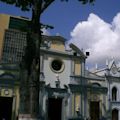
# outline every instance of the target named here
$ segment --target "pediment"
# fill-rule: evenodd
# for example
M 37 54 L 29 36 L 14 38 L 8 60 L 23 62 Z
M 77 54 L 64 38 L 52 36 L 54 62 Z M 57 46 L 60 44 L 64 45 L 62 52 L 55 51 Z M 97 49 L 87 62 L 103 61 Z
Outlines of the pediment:
M 86 57 L 83 52 L 83 51 L 78 48 L 77 46 L 72 43 L 69 45 L 72 50 L 78 54 L 84 57 Z
M 118 74 L 118 69 L 114 61 L 113 61 L 112 65 L 111 63 L 110 72 L 113 76 L 114 75 Z
M 0 79 L 15 79 L 15 76 L 13 74 L 9 73 L 4 73 L 0 75 Z
M 86 72 L 85 77 L 90 79 L 93 80 L 104 80 L 105 78 L 94 73 L 87 71 Z

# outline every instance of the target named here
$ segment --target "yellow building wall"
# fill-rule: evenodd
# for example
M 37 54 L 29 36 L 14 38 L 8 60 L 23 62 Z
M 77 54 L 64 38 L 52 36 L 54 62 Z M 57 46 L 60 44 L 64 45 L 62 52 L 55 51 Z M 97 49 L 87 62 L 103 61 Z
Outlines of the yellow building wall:
M 78 94 L 76 94 L 75 99 L 75 111 L 79 111 L 80 109 L 80 95 Z
M 20 99 L 20 95 L 19 86 L 16 86 L 15 89 L 16 101 L 16 110 L 15 111 L 16 115 L 18 115 L 19 107 Z
M 80 60 L 76 60 L 74 61 L 75 69 L 75 75 L 81 75 L 81 65 Z
M 65 49 L 65 46 L 63 42 L 61 41 L 52 41 L 51 45 L 51 49 L 53 49 L 59 51 L 63 51 L 64 53 Z
M 7 29 L 9 24 L 9 20 L 10 16 L 9 15 L 1 14 L 0 15 L 0 61 L 1 59 L 3 46 L 3 44 L 4 40 L 3 42 L 4 38 L 4 34 L 6 28 Z
M 72 97 L 72 116 L 75 116 L 77 114 L 76 111 L 80 111 L 80 106 L 81 108 L 80 103 L 81 99 L 80 94 L 73 94 Z
M 72 98 L 72 116 L 74 116 L 74 111 L 75 113 L 74 109 L 75 111 L 74 105 L 75 107 L 75 95 L 73 93 Z
M 13 90 L 12 89 L 2 88 L 1 91 L 1 97 L 12 97 L 13 93 Z

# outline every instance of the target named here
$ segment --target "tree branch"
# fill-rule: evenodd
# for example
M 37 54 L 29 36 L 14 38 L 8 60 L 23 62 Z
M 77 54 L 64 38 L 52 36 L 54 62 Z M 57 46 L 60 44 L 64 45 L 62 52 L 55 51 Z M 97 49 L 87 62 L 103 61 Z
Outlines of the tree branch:
M 41 11 L 40 15 L 41 14 L 46 10 L 44 9 L 48 9 L 47 8 L 51 3 L 55 1 L 56 0 L 47 0 L 49 1 L 45 1 L 42 6 Z

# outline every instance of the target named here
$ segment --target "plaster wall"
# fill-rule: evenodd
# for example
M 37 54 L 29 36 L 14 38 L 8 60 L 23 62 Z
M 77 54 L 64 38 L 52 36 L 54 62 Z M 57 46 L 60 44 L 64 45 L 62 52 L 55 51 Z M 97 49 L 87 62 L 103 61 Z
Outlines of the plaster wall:
M 0 58 L 1 60 L 3 46 L 4 38 L 5 29 L 7 29 L 9 24 L 9 20 L 10 16 L 9 15 L 1 14 L 0 14 Z
M 59 41 L 52 41 L 51 46 L 50 50 L 51 49 L 59 51 L 65 51 L 65 46 L 63 42 Z
M 44 67 L 43 65 L 44 69 L 45 80 L 46 84 L 49 84 L 50 82 L 51 87 L 55 88 L 56 87 L 55 82 L 56 80 L 57 82 L 57 77 L 59 77 L 60 83 L 60 87 L 63 88 L 63 86 L 69 84 L 70 80 L 71 68 L 71 60 L 70 59 L 58 56 L 51 55 L 47 56 L 49 55 L 45 55 L 44 60 Z M 63 71 L 60 73 L 55 73 L 55 72 L 51 70 L 51 61 L 55 58 L 62 60 L 64 65 L 65 66 Z

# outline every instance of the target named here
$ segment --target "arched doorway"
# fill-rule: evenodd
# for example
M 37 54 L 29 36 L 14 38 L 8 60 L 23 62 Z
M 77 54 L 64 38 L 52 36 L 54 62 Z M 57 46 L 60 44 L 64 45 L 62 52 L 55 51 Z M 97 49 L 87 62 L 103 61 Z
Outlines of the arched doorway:
M 112 110 L 112 120 L 118 120 L 118 111 L 119 110 L 116 109 Z
M 62 110 L 62 98 L 49 98 L 48 101 L 48 119 L 51 120 L 61 120 Z
M 12 110 L 13 98 L 11 97 L 0 97 L 0 120 L 4 120 L 2 119 L 7 120 L 11 120 L 12 114 Z
M 100 106 L 99 101 L 91 101 L 90 104 L 90 116 L 91 120 L 99 120 L 100 114 Z

